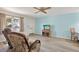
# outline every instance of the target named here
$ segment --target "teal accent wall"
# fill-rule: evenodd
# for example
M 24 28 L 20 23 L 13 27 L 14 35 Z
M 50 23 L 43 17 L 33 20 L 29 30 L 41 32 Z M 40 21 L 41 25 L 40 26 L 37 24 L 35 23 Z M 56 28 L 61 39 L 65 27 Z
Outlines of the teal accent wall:
M 41 32 L 43 28 L 43 25 L 50 24 L 51 26 L 51 35 L 53 36 L 66 38 L 70 38 L 70 32 L 69 31 L 70 27 L 75 27 L 77 32 L 79 32 L 79 13 L 70 13 L 68 14 L 58 15 L 54 16 L 50 15 L 52 16 L 45 16 L 40 18 L 36 18 L 36 29 L 35 30 L 37 34 L 41 34 L 43 32 Z

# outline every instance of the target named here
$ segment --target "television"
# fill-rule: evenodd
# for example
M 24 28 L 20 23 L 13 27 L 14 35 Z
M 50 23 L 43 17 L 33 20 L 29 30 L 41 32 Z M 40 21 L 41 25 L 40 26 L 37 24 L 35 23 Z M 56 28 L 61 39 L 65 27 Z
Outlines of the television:
M 43 25 L 44 29 L 50 29 L 50 25 Z

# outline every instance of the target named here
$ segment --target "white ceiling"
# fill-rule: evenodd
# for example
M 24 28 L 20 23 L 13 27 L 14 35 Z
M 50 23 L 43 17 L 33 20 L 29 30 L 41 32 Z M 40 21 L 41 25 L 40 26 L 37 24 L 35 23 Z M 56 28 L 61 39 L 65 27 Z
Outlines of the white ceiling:
M 33 7 L 0 7 L 0 11 L 3 12 L 1 11 L 6 12 L 10 12 L 19 14 L 23 15 L 27 15 L 35 17 L 39 17 L 51 15 L 56 15 L 68 13 L 79 12 L 79 8 L 75 7 L 53 7 L 47 11 L 49 13 L 45 14 L 41 13 L 42 12 L 37 13 L 33 13 L 38 10 L 33 9 Z

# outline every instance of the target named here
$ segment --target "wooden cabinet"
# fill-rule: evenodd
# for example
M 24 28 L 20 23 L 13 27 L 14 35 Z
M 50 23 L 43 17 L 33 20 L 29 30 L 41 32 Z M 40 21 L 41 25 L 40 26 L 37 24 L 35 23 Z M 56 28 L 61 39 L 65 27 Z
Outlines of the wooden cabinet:
M 50 35 L 50 30 L 44 29 L 46 30 L 42 30 L 42 35 L 45 36 L 49 37 Z
M 43 25 L 42 35 L 45 36 L 49 37 L 50 35 L 50 25 Z

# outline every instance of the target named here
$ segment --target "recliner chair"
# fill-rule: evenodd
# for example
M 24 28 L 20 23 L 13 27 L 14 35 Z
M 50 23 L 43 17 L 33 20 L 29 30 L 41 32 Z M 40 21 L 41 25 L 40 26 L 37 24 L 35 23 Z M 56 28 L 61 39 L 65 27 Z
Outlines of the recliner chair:
M 29 44 L 28 40 L 24 34 L 19 33 L 15 32 L 10 32 L 12 31 L 8 28 L 5 28 L 3 31 L 3 33 L 6 39 L 7 40 L 10 47 L 8 51 L 11 52 L 36 52 L 40 51 L 40 48 L 41 44 L 40 40 L 36 40 L 36 41 L 30 44 Z

